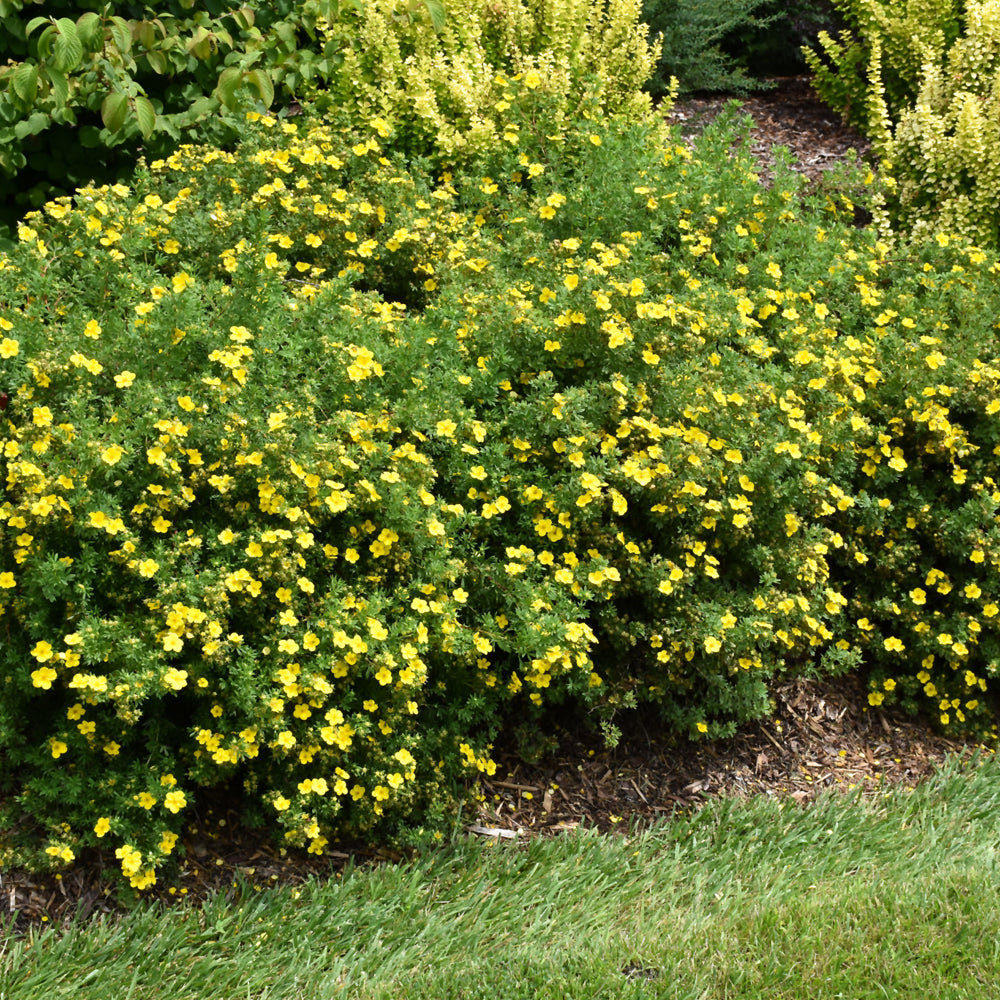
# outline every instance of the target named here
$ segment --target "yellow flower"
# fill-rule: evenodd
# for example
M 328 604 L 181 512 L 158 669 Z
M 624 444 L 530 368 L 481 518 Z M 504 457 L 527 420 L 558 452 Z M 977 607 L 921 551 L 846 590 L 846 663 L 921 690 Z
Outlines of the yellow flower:
M 186 686 L 188 675 L 187 670 L 180 670 L 176 668 L 171 668 L 167 670 L 162 679 L 162 683 L 166 687 L 176 691 L 182 690 Z
M 32 686 L 47 690 L 51 688 L 52 682 L 56 679 L 57 675 L 55 671 L 49 667 L 43 667 L 31 672 Z
M 51 646 L 48 642 L 43 640 L 38 642 L 31 651 L 32 656 L 40 662 L 45 662 L 53 657 L 53 650 Z
M 174 790 L 166 794 L 164 801 L 164 807 L 170 812 L 175 814 L 186 805 L 186 798 L 183 792 Z
M 100 838 L 106 835 L 110 830 L 110 820 L 106 817 L 100 817 L 94 827 L 94 832 L 97 837 Z
M 183 639 L 174 632 L 167 632 L 163 639 L 163 650 L 170 652 L 179 652 L 183 647 Z
M 535 70 L 529 70 L 524 76 L 523 80 L 524 86 L 530 90 L 535 89 L 541 85 L 542 81 L 541 75 Z

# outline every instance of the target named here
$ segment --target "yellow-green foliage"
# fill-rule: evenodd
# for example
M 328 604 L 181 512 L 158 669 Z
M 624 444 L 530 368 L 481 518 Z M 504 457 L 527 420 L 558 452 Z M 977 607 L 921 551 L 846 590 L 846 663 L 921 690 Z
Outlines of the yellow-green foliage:
M 821 35 L 820 42 L 833 68 L 815 53 L 806 54 L 820 95 L 872 137 L 887 189 L 888 222 L 912 234 L 941 231 L 960 234 L 980 243 L 996 243 L 1000 237 L 1000 130 L 1000 2 L 927 2 L 902 4 L 853 1 L 839 5 L 859 24 L 859 40 L 846 33 L 839 43 Z
M 862 129 L 869 128 L 874 93 L 886 103 L 891 116 L 912 102 L 920 87 L 924 65 L 940 61 L 961 30 L 965 0 L 833 0 L 833 5 L 856 31 L 844 30 L 836 40 L 823 30 L 817 35 L 821 52 L 803 49 L 806 61 L 813 74 L 812 84 L 825 102 L 843 113 L 850 122 Z M 872 58 L 878 59 L 878 85 L 872 71 Z
M 367 0 L 360 12 L 346 7 L 340 18 L 351 39 L 337 82 L 326 92 L 312 95 L 319 103 L 331 98 L 360 124 L 373 115 L 383 116 L 396 130 L 396 141 L 424 153 L 432 149 L 445 158 L 479 152 L 504 139 L 505 84 L 497 75 L 524 74 L 529 86 L 542 88 L 560 99 L 549 107 L 554 119 L 544 124 L 555 126 L 578 108 L 585 93 L 600 93 L 605 107 L 627 117 L 638 117 L 649 107 L 649 97 L 641 92 L 655 65 L 655 48 L 647 39 L 645 26 L 640 23 L 641 0 L 510 0 L 455 0 L 447 5 L 447 22 L 437 31 L 429 17 L 406 13 L 398 0 Z
M 964 35 L 953 44 L 944 60 L 925 65 L 915 103 L 902 110 L 882 150 L 894 183 L 892 207 L 910 231 L 935 230 L 962 234 L 980 243 L 1000 243 L 1000 35 L 1000 2 L 969 3 Z

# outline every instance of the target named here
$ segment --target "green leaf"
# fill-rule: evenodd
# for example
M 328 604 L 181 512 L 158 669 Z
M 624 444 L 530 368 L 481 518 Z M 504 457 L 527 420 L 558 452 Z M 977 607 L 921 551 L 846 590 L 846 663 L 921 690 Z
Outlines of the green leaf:
M 69 97 L 69 84 L 68 77 L 63 73 L 50 67 L 45 67 L 45 74 L 49 81 L 57 107 L 63 107 L 67 104 Z
M 156 129 L 156 111 L 150 100 L 145 95 L 139 95 L 135 101 L 135 113 L 139 129 L 144 139 L 148 139 L 152 136 Z
M 19 139 L 23 139 L 30 135 L 35 135 L 45 130 L 49 125 L 51 120 L 48 115 L 40 112 L 35 112 L 26 119 L 15 124 L 14 129 L 15 136 Z
M 213 93 L 220 103 L 230 110 L 234 110 L 236 106 L 236 94 L 242 83 L 242 73 L 235 67 L 227 67 L 220 75 L 215 89 Z
M 76 22 L 77 32 L 81 42 L 88 51 L 94 52 L 98 51 L 103 47 L 104 37 L 103 27 L 99 15 L 91 11 L 82 15 Z
M 247 82 L 251 84 L 258 92 L 261 100 L 265 107 L 269 107 L 274 99 L 274 88 L 270 78 L 263 70 L 255 69 L 250 72 L 247 76 Z
M 6 18 L 23 9 L 26 0 L 0 0 L 0 17 Z
M 116 47 L 121 55 L 126 58 L 130 55 L 132 44 L 131 33 L 127 22 L 120 17 L 112 17 L 111 22 L 110 31 Z
M 160 75 L 167 75 L 170 65 L 165 54 L 158 50 L 152 50 L 145 53 L 146 58 L 150 66 L 154 72 Z
M 189 121 L 194 121 L 206 114 L 210 114 L 216 110 L 219 102 L 215 97 L 206 95 L 199 98 L 192 103 L 185 115 Z
M 106 128 L 113 133 L 120 131 L 124 125 L 128 111 L 128 99 L 124 93 L 114 91 L 105 96 L 101 106 L 101 118 Z
M 187 51 L 197 59 L 202 61 L 208 59 L 211 55 L 214 49 L 214 36 L 203 26 L 198 26 L 192 36 L 186 43 Z
M 255 20 L 255 14 L 252 8 L 245 6 L 232 13 L 233 18 L 242 30 L 247 30 L 254 26 Z
M 79 37 L 75 23 L 67 18 L 61 18 L 56 22 L 57 34 L 53 46 L 53 52 L 56 68 L 68 73 L 81 64 L 84 52 L 83 45 Z
M 41 25 L 51 23 L 51 18 L 38 16 L 29 21 L 25 29 L 25 38 L 29 37 L 34 30 Z
M 12 74 L 11 85 L 14 92 L 27 106 L 33 105 L 37 96 L 38 73 L 37 66 L 31 63 L 22 63 Z
M 441 0 L 423 0 L 426 9 L 429 15 L 435 31 L 440 32 L 444 28 L 446 21 L 446 12 L 444 4 Z
M 155 27 L 150 21 L 144 21 L 139 23 L 136 35 L 137 40 L 143 49 L 151 49 L 157 40 Z

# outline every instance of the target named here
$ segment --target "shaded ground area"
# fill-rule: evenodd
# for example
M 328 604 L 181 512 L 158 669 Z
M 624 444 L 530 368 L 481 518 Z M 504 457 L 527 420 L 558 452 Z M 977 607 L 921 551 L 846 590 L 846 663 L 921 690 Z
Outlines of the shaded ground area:
M 478 808 L 468 825 L 469 835 L 507 838 L 550 835 L 584 826 L 611 832 L 692 809 L 716 796 L 778 795 L 803 804 L 824 788 L 877 790 L 889 784 L 915 785 L 950 753 L 971 754 L 975 749 L 936 735 L 920 722 L 867 707 L 866 690 L 858 678 L 786 684 L 775 692 L 773 717 L 741 728 L 733 738 L 710 744 L 676 744 L 635 719 L 615 749 L 606 749 L 599 737 L 587 740 L 571 733 L 559 734 L 559 751 L 533 764 L 499 754 L 497 774 L 482 783 Z M 361 865 L 401 859 L 397 852 L 364 845 L 344 845 L 322 857 L 283 855 L 256 832 L 241 829 L 235 807 L 222 801 L 187 831 L 180 873 L 173 884 L 156 887 L 160 899 L 200 898 L 212 890 L 228 891 L 243 881 L 257 887 L 300 883 L 311 877 L 339 877 L 348 864 Z M 755 120 L 750 141 L 766 184 L 774 145 L 784 145 L 792 152 L 797 170 L 816 183 L 852 149 L 864 156 L 869 144 L 813 97 L 806 77 L 783 79 L 776 90 L 744 99 L 741 108 Z M 20 933 L 35 925 L 58 926 L 70 920 L 120 910 L 104 867 L 116 868 L 115 858 L 89 857 L 60 876 L 36 876 L 17 870 L 0 871 L 0 932 Z M 667 117 L 692 137 L 728 103 L 725 96 L 679 101 Z
M 613 751 L 561 734 L 561 752 L 533 767 L 511 758 L 494 778 L 484 781 L 478 823 L 482 835 L 509 836 L 511 830 L 531 834 L 588 826 L 605 831 L 628 828 L 629 822 L 653 820 L 696 807 L 715 796 L 744 798 L 763 794 L 807 803 L 823 788 L 877 790 L 891 784 L 914 786 L 950 754 L 971 754 L 977 748 L 949 740 L 929 730 L 925 722 L 867 707 L 866 688 L 858 677 L 848 677 L 833 681 L 793 681 L 776 690 L 773 717 L 741 728 L 733 738 L 704 744 L 680 744 L 660 738 L 637 722 Z

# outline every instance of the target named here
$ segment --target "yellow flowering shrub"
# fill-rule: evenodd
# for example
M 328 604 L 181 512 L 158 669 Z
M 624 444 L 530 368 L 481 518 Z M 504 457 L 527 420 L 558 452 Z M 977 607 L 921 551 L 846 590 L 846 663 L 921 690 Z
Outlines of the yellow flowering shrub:
M 155 883 L 198 796 L 224 785 L 242 789 L 248 815 L 271 824 L 282 843 L 320 853 L 337 838 L 440 823 L 460 782 L 493 769 L 489 746 L 511 719 L 531 726 L 556 704 L 605 720 L 647 701 L 678 736 L 717 736 L 768 710 L 768 682 L 781 674 L 869 668 L 873 703 L 900 699 L 954 727 L 988 727 L 984 692 L 1000 665 L 991 621 L 998 614 L 1000 370 L 996 364 L 997 261 L 972 247 L 933 240 L 898 259 L 871 233 L 855 230 L 848 197 L 807 199 L 788 175 L 764 190 L 723 120 L 691 152 L 659 124 L 593 116 L 562 128 L 555 155 L 532 132 L 438 176 L 407 170 L 383 118 L 361 131 L 331 121 L 258 119 L 234 152 L 187 147 L 123 185 L 82 190 L 25 219 L 15 249 L 0 255 L 0 475 L 5 481 L 0 542 L 0 779 L 8 858 L 53 867 L 95 848 L 113 852 L 123 877 L 137 890 Z

